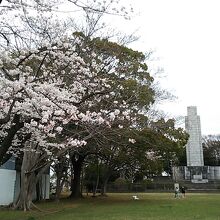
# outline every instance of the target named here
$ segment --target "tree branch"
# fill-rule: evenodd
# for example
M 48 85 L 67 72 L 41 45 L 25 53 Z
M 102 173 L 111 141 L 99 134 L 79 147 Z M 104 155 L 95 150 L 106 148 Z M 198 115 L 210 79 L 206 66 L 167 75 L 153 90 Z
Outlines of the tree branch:
M 14 99 L 12 103 L 13 104 L 11 104 L 6 117 L 2 119 L 0 119 L 0 126 L 1 124 L 5 124 L 10 120 L 10 116 L 13 108 L 16 101 L 16 99 Z
M 22 122 L 20 122 L 20 115 L 15 115 L 13 119 L 13 121 L 14 125 L 9 129 L 7 136 L 6 136 L 1 144 L 0 151 L 0 164 L 1 166 L 4 160 L 4 156 L 5 157 L 8 150 L 11 145 L 15 135 L 19 129 L 21 129 L 24 125 L 24 123 Z

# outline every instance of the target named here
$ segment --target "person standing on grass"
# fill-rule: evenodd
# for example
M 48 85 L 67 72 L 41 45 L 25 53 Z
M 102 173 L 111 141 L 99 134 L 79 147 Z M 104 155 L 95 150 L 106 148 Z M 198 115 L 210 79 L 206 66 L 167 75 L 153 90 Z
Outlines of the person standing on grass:
M 181 193 L 183 198 L 185 198 L 185 191 L 186 191 L 184 186 L 182 186 L 181 189 Z
M 179 198 L 179 188 L 177 187 L 175 187 L 174 194 L 175 192 L 174 198 Z

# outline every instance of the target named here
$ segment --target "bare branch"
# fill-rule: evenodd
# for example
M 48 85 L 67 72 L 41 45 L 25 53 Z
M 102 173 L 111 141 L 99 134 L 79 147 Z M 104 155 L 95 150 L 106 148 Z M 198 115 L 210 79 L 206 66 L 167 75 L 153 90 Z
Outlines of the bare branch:
M 6 117 L 2 119 L 0 119 L 0 126 L 2 124 L 6 124 L 10 119 L 12 110 L 16 101 L 16 100 L 15 98 L 11 104 Z

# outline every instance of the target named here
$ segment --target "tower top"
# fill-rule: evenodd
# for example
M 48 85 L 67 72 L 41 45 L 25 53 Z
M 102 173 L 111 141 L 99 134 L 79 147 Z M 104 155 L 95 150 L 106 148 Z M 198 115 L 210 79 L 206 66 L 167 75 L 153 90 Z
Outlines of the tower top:
M 187 115 L 190 116 L 197 115 L 197 107 L 195 106 L 188 106 L 187 109 Z

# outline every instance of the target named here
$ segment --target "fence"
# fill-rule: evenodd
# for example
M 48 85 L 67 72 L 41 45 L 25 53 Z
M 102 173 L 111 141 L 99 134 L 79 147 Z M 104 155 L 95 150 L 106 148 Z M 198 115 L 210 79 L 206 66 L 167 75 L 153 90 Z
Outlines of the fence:
M 156 191 L 173 191 L 173 183 L 137 183 L 125 183 L 121 184 L 111 183 L 107 185 L 107 192 L 139 192 Z

